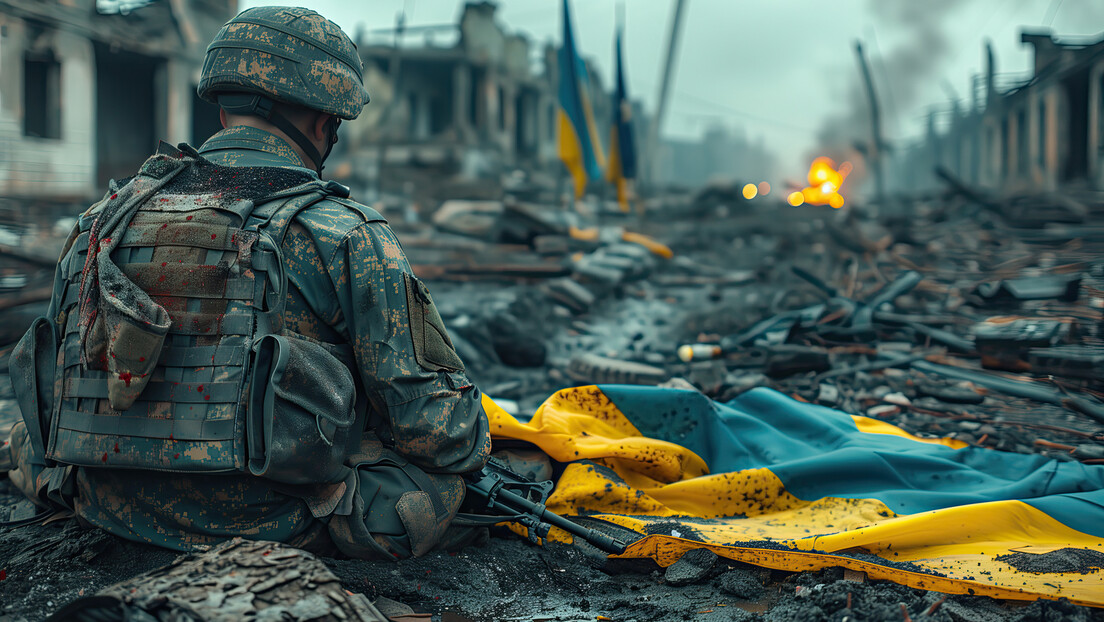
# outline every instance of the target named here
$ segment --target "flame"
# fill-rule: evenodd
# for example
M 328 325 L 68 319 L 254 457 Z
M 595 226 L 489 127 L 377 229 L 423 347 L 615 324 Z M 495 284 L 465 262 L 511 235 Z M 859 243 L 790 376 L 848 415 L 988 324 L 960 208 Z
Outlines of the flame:
M 822 156 L 814 159 L 810 166 L 807 178 L 809 186 L 790 195 L 788 202 L 795 207 L 805 203 L 812 205 L 829 205 L 834 208 L 841 208 L 844 204 L 844 198 L 839 192 L 844 181 L 852 170 L 851 162 L 843 162 L 837 170 L 836 163 L 830 158 Z M 799 199 L 793 195 L 801 195 Z

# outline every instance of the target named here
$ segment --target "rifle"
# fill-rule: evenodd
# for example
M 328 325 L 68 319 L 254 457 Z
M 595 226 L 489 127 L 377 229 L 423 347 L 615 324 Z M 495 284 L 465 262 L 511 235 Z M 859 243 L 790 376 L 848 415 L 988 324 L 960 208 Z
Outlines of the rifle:
M 472 526 L 488 526 L 502 522 L 515 522 L 527 528 L 529 540 L 536 544 L 539 538 L 546 538 L 551 527 L 555 526 L 583 539 L 592 545 L 608 553 L 619 554 L 625 551 L 627 544 L 603 532 L 585 527 L 552 512 L 546 508 L 545 503 L 553 487 L 553 481 L 535 482 L 511 470 L 504 462 L 492 457 L 483 469 L 464 475 L 468 496 L 465 505 L 474 510 L 482 510 L 494 514 L 472 513 L 459 513 L 454 524 Z

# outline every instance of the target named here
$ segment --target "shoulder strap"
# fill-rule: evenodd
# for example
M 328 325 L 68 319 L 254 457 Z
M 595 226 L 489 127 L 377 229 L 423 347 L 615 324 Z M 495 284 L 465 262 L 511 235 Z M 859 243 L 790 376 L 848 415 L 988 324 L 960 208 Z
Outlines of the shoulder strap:
M 330 200 L 348 208 L 360 214 L 364 217 L 366 222 L 386 222 L 386 219 L 375 209 L 347 198 L 335 197 L 331 197 Z
M 265 198 L 264 203 L 256 206 L 251 213 L 247 228 L 253 227 L 257 230 L 265 230 L 271 235 L 278 245 L 282 245 L 289 227 L 299 213 L 324 199 L 343 201 L 349 194 L 348 188 L 336 182 L 316 180 L 277 193 Z

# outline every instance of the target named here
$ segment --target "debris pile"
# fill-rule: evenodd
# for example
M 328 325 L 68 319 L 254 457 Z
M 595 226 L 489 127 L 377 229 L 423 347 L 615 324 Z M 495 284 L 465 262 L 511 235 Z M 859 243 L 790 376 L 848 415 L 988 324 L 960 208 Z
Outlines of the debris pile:
M 395 225 L 416 273 L 427 281 L 470 376 L 506 410 L 524 419 L 554 390 L 585 384 L 621 383 L 690 387 L 723 402 L 759 385 L 771 387 L 795 398 L 894 423 L 919 436 L 955 438 L 971 445 L 1104 465 L 1104 226 L 1104 194 L 1085 192 L 1001 200 L 955 183 L 945 195 L 899 200 L 879 214 L 851 206 L 841 210 L 756 201 L 715 190 L 654 205 L 644 220 L 601 213 L 602 226 L 588 225 L 557 208 L 515 201 L 447 202 L 429 223 Z M 1101 619 L 1100 613 L 1064 603 L 1020 604 L 909 589 L 838 569 L 796 574 L 745 566 L 699 551 L 664 570 L 649 561 L 608 560 L 569 546 L 534 547 L 503 532 L 480 546 L 396 563 L 323 559 L 348 591 L 366 594 L 386 615 L 446 619 L 751 619 L 937 619 L 956 620 Z M 86 532 L 66 522 L 0 529 L 0 615 L 40 618 L 83 593 L 90 594 L 162 564 L 174 554 Z M 71 563 L 51 554 L 64 540 L 89 550 Z M 3 488 L 0 519 L 16 511 L 14 492 Z M 14 402 L 5 401 L 0 423 L 13 420 Z M 1097 560 L 1080 560 L 1094 578 Z
M 673 260 L 606 235 L 583 241 L 562 213 L 504 204 L 498 207 L 501 223 L 480 228 L 480 246 L 432 287 L 473 379 L 510 410 L 523 416 L 554 390 L 573 384 L 610 383 L 691 385 L 710 396 L 725 401 L 755 386 L 771 386 L 795 398 L 889 421 L 921 435 L 950 436 L 972 444 L 1089 463 L 1104 459 L 1104 375 L 1104 232 L 1084 223 L 1104 215 L 1104 195 L 1020 198 L 1003 203 L 953 191 L 946 196 L 901 201 L 892 215 L 743 203 L 714 191 L 668 207 L 662 222 L 635 223 L 674 249 Z M 504 270 L 493 274 L 502 286 L 467 283 L 477 272 L 463 267 L 481 262 L 480 278 L 492 278 L 492 267 L 517 266 L 517 262 L 486 263 L 487 258 L 517 253 L 539 257 L 562 272 Z M 1042 225 L 1023 205 L 1068 205 L 1085 220 L 1073 231 L 1065 218 Z M 435 255 L 416 245 L 407 249 L 419 270 Z

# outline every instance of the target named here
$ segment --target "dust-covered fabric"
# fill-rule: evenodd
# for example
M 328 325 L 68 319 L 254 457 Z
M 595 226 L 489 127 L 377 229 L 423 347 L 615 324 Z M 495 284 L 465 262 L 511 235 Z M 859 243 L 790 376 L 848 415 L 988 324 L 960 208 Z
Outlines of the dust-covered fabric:
M 1083 605 L 1104 605 L 1104 467 L 974 447 L 953 439 L 921 439 L 887 423 L 797 401 L 769 389 L 754 389 L 723 405 L 694 391 L 632 386 L 589 386 L 561 390 L 549 398 L 525 424 L 485 400 L 494 436 L 529 441 L 566 466 L 547 505 L 562 515 L 596 516 L 642 534 L 621 556 L 651 558 L 666 567 L 690 549 L 707 548 L 730 559 L 793 572 L 840 566 L 921 589 L 1015 599 L 1066 598 Z M 552 537 L 571 537 L 553 530 Z
M 478 390 L 461 371 L 426 366 L 419 361 L 411 331 L 406 284 L 412 272 L 395 235 L 378 214 L 351 201 L 329 197 L 297 213 L 280 246 L 288 283 L 283 329 L 318 342 L 350 347 L 355 363 L 357 391 L 369 401 L 368 431 L 414 466 L 432 474 L 455 474 L 481 468 L 490 450 L 489 430 Z M 262 478 L 237 474 L 193 475 L 117 469 L 79 468 L 74 476 L 74 509 L 84 520 L 122 537 L 181 550 L 235 536 L 299 543 L 316 537 L 327 511 L 333 511 L 349 488 L 344 482 L 314 487 L 279 485 Z M 280 166 L 312 176 L 286 142 L 260 129 L 235 127 L 215 135 L 199 151 L 211 163 L 222 166 Z M 49 314 L 63 322 L 65 289 L 57 285 Z M 77 226 L 86 228 L 95 211 L 91 209 Z

